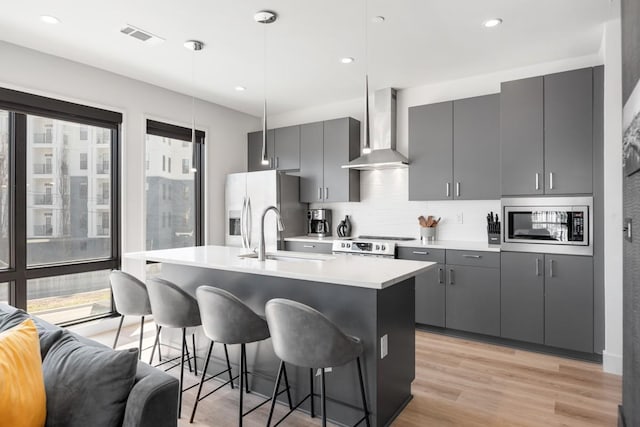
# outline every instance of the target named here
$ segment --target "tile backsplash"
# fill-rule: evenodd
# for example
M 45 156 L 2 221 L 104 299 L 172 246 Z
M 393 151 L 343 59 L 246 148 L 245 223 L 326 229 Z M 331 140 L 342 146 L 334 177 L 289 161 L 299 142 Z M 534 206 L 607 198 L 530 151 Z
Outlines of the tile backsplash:
M 331 208 L 333 217 L 332 234 L 337 237 L 336 228 L 345 215 L 349 215 L 353 228 L 352 235 L 377 235 L 419 237 L 418 215 L 431 216 L 443 218 L 437 228 L 437 240 L 487 241 L 486 216 L 490 211 L 500 213 L 500 200 L 458 200 L 436 201 L 408 201 L 408 169 L 399 169 L 368 171 L 361 171 L 361 201 L 357 203 L 311 203 L 311 208 Z

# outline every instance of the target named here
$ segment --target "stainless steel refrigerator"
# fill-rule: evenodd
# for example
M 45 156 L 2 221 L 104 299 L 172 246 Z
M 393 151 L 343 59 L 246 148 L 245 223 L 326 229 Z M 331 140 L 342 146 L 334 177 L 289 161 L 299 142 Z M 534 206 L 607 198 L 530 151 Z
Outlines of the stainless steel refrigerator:
M 260 236 L 260 220 L 265 209 L 270 206 L 275 206 L 280 210 L 285 228 L 283 232 L 278 231 L 276 216 L 274 212 L 269 212 L 265 219 L 265 236 L 266 250 L 271 251 L 283 248 L 284 238 L 306 234 L 306 213 L 307 205 L 299 202 L 299 177 L 292 176 L 280 173 L 274 170 L 229 174 L 226 179 L 225 196 L 225 245 L 243 247 L 251 250 L 258 248 Z

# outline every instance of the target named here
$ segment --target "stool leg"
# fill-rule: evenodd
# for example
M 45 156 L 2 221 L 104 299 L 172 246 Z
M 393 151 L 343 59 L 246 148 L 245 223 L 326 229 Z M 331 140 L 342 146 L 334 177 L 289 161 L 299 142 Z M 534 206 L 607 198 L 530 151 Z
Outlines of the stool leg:
M 181 364 L 179 384 L 179 389 L 178 410 L 178 418 L 182 417 L 181 416 L 181 409 L 183 389 L 184 366 L 186 341 L 186 330 L 184 327 L 182 330 L 182 337 L 181 360 Z
M 311 399 L 310 408 L 310 412 L 311 418 L 315 418 L 314 392 L 314 372 L 313 368 L 309 368 L 310 394 L 310 401 Z
M 157 347 L 158 351 L 158 358 L 159 362 L 162 362 L 161 347 L 160 336 L 158 335 Z M 161 328 L 161 326 L 156 326 L 156 328 L 158 329 L 158 333 Z
M 244 373 L 244 367 L 245 345 L 241 343 L 240 366 L 240 383 L 239 387 L 240 391 L 239 406 L 239 421 L 238 423 L 239 427 L 242 427 L 243 421 L 243 393 L 244 385 L 243 383 L 245 378 Z
M 161 361 L 160 352 L 160 347 L 159 340 L 160 332 L 162 327 L 157 325 L 156 328 L 156 336 L 149 363 L 151 366 L 155 352 L 156 346 L 158 347 L 158 352 L 160 361 Z
M 202 373 L 200 382 L 196 398 L 190 419 L 189 423 L 193 423 L 198 403 L 199 403 L 201 393 L 205 379 L 206 373 L 214 344 L 214 341 L 211 341 L 207 354 L 204 367 L 204 371 Z
M 197 357 L 195 341 L 195 331 L 192 335 L 192 345 L 193 353 L 194 367 L 194 371 L 196 377 L 198 375 L 197 366 Z
M 248 370 L 246 356 L 246 347 L 245 350 L 243 354 L 244 372 L 245 378 L 245 391 L 248 395 L 250 392 L 249 387 L 248 374 Z
M 269 427 L 272 419 L 277 396 L 280 383 L 284 367 L 285 366 L 284 361 L 281 360 L 276 381 L 275 383 L 274 390 L 272 395 L 269 415 L 267 423 L 267 427 Z
M 139 343 L 139 352 L 138 357 L 139 361 L 141 359 L 142 347 L 143 338 L 144 328 L 144 316 L 141 316 L 140 334 Z
M 359 381 L 362 398 L 364 411 L 365 413 L 365 419 L 367 427 L 370 427 L 369 414 L 367 404 L 365 391 L 362 372 L 360 359 L 359 357 L 355 360 L 357 360 L 357 364 L 359 377 Z
M 113 349 L 115 349 L 117 344 L 125 316 L 123 315 L 122 314 L 120 320 L 119 324 L 113 346 Z
M 288 401 L 289 407 L 291 411 L 293 408 L 290 391 L 287 373 L 286 368 L 286 366 L 283 366 L 283 372 L 286 390 Z
M 321 381 L 321 398 L 322 420 L 322 427 L 326 427 L 327 420 L 326 411 L 326 403 L 325 382 L 325 375 L 324 368 L 322 368 Z
M 186 328 L 183 328 L 183 348 L 186 349 L 187 363 L 188 363 L 189 371 L 192 372 L 191 357 L 186 340 Z
M 233 379 L 231 367 L 228 353 L 227 346 L 228 345 L 224 344 L 224 349 L 227 365 L 229 377 L 229 383 L 232 390 L 234 387 L 233 383 Z M 205 367 L 205 371 L 206 373 L 206 369 Z

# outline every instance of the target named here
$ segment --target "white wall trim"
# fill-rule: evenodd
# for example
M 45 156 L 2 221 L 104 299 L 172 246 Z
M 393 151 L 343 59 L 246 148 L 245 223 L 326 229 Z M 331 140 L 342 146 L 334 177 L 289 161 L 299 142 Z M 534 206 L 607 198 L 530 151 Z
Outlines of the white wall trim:
M 607 352 L 607 350 L 603 350 L 603 370 L 604 372 L 618 375 L 622 375 L 623 367 L 623 360 L 622 355 Z

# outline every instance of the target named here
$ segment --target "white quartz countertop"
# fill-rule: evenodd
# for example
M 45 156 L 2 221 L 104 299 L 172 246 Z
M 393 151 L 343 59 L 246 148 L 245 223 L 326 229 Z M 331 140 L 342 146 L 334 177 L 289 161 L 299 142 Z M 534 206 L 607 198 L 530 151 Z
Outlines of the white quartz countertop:
M 394 241 L 397 247 L 414 247 L 438 249 L 460 250 L 477 251 L 500 252 L 500 247 L 495 245 L 490 245 L 485 241 L 467 241 L 437 240 L 424 243 L 419 239 L 413 239 L 415 240 L 403 241 Z M 326 237 L 322 238 L 306 236 L 297 236 L 295 237 L 285 238 L 286 241 L 299 242 L 331 243 L 335 240 L 340 240 L 343 238 L 333 237 Z
M 400 260 L 348 255 L 333 255 L 284 251 L 278 251 L 272 254 L 281 257 L 280 259 L 271 259 L 261 262 L 254 258 L 243 258 L 238 256 L 247 253 L 246 249 L 222 246 L 201 246 L 131 253 L 125 254 L 124 258 L 207 268 L 244 273 L 263 275 L 375 289 L 383 289 L 430 269 L 435 263 L 431 262 Z

